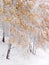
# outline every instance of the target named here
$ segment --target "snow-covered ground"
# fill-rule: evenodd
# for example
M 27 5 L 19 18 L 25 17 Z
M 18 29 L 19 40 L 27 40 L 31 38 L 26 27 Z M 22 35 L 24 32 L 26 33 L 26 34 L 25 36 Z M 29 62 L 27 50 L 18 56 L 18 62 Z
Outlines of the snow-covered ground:
M 24 52 L 23 54 L 20 49 L 15 45 L 12 45 L 12 46 L 9 58 L 11 59 L 7 60 L 6 57 L 8 48 L 8 44 L 7 43 L 3 43 L 2 40 L 2 36 L 3 38 L 2 34 L 4 33 L 1 33 L 2 32 L 4 32 L 0 29 L 0 61 L 0 65 L 49 65 L 49 49 L 48 49 L 45 51 L 39 48 L 37 49 L 36 54 L 37 55 L 30 54 L 26 54 L 26 56 Z M 7 41 L 7 40 L 6 39 L 6 41 Z
M 10 53 L 10 57 L 9 55 L 10 59 L 8 59 L 10 60 L 6 59 L 6 56 L 8 48 L 8 44 L 4 43 L 3 44 L 0 40 L 0 65 L 49 65 L 49 50 L 48 49 L 45 51 L 39 48 L 37 50 L 36 55 L 30 54 L 24 55 L 26 54 L 23 55 L 20 49 L 17 49 L 19 48 L 15 45 L 12 45 L 11 52 Z
M 9 61 L 7 58 L 6 60 L 6 56 L 8 48 L 8 44 L 7 43 L 3 43 L 1 40 L 2 40 L 2 33 L 0 33 L 0 61 L 0 65 L 49 65 L 49 49 L 48 49 L 45 51 L 39 48 L 37 49 L 36 54 L 37 55 L 30 54 L 26 54 L 26 56 L 24 52 L 23 54 L 20 49 L 15 45 L 12 45 L 10 54 L 9 59 L 10 57 Z M 0 31 L 2 32 L 1 29 Z
M 48 51 L 43 51 L 42 49 L 38 48 L 37 51 L 36 55 L 33 55 L 31 54 L 27 56 L 23 56 L 19 51 L 21 50 L 18 51 L 17 47 L 14 45 L 12 47 L 10 54 L 10 59 L 8 61 L 6 58 L 7 51 L 8 47 L 8 45 L 4 43 L 0 43 L 0 65 L 49 65 L 49 56 Z

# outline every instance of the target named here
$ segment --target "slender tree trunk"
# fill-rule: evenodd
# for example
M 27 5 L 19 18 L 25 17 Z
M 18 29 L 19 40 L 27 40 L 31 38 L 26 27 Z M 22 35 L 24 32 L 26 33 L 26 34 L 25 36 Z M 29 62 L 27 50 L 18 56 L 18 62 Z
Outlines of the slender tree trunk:
M 35 56 L 36 53 L 35 44 L 33 44 L 33 52 L 32 52 Z
M 5 34 L 3 30 L 3 37 L 2 42 L 5 42 Z
M 29 47 L 29 49 L 31 53 L 35 55 L 36 53 L 35 45 L 33 43 L 33 48 L 30 44 Z
M 30 43 L 29 48 L 30 52 L 35 55 L 36 53 L 36 45 L 35 47 L 36 41 L 36 37 L 34 35 L 33 41 Z
M 9 44 L 8 48 L 9 46 L 7 53 L 6 59 L 9 59 L 9 56 L 11 48 L 11 44 Z
M 33 47 L 33 53 L 35 56 L 36 52 L 36 36 L 34 36 Z
M 3 27 L 3 35 L 2 42 L 5 42 L 5 27 L 4 22 L 2 23 Z

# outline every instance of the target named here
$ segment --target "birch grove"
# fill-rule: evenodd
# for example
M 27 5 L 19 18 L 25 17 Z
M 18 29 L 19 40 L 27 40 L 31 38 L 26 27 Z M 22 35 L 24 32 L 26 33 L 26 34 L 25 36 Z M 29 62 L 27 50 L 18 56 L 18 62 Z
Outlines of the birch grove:
M 44 47 L 49 44 L 46 42 L 49 42 L 49 5 L 45 3 L 48 2 L 49 4 L 49 0 L 0 0 L 2 3 L 2 5 L 0 7 L 0 22 L 2 22 L 3 35 L 4 39 L 7 35 L 8 39 L 9 37 L 8 41 L 9 45 L 9 49 L 8 50 L 12 49 L 10 48 L 12 44 L 15 44 L 19 46 L 17 47 L 22 47 L 23 49 L 27 49 L 25 50 L 34 54 L 36 53 L 36 52 L 37 47 L 46 48 Z M 7 53 L 7 57 L 8 59 L 9 50 Z M 3 40 L 5 43 L 5 39 Z

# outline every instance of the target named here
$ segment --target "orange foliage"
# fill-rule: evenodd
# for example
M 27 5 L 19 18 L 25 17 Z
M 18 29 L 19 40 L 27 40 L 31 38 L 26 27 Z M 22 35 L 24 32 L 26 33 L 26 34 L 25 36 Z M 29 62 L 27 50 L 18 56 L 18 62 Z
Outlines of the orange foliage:
M 15 4 L 12 4 L 12 0 L 7 0 L 3 0 L 4 5 L 5 4 L 6 7 L 2 7 L 4 8 L 2 9 L 0 9 L 1 14 L 2 13 L 4 13 L 5 16 L 3 20 L 4 23 L 8 22 L 8 25 L 10 22 L 10 32 L 9 33 L 14 36 L 10 36 L 9 40 L 11 43 L 12 45 L 12 41 L 14 43 L 18 43 L 16 44 L 20 45 L 24 47 L 27 47 L 29 43 L 28 42 L 28 35 L 30 40 L 30 33 L 31 35 L 36 37 L 36 33 L 37 35 L 37 46 L 39 43 L 39 47 L 41 44 L 41 46 L 46 42 L 44 41 L 49 41 L 49 34 L 48 36 L 49 32 L 48 34 L 49 24 L 49 12 L 46 11 L 49 11 L 49 6 L 44 4 L 45 2 L 41 4 L 39 1 L 40 4 L 39 5 L 35 2 L 39 0 L 26 0 L 28 1 L 22 0 L 17 0 L 16 1 Z M 8 8 L 8 6 L 6 6 L 7 5 L 10 5 L 9 9 L 7 9 L 5 8 L 7 7 Z M 16 36 L 16 34 L 18 37 L 18 41 Z M 32 42 L 31 39 L 30 42 Z M 38 5 L 37 7 L 35 6 Z M 38 30 L 38 35 L 37 33 Z M 13 0 L 14 2 L 15 0 Z

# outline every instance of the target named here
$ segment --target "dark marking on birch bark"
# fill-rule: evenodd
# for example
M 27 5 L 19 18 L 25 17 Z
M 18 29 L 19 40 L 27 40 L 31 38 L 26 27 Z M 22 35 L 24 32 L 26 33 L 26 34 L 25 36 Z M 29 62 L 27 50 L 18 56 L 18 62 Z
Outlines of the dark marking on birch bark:
M 3 31 L 3 37 L 2 42 L 5 42 L 5 33 Z
M 6 59 L 9 59 L 9 56 L 11 48 L 11 44 L 9 44 L 9 47 L 7 53 Z

